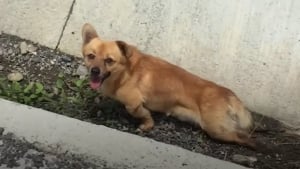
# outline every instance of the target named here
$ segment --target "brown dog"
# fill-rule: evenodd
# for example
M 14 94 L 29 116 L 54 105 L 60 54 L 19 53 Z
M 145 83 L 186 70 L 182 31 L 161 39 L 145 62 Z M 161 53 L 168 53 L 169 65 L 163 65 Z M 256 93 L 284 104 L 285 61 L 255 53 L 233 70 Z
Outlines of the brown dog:
M 168 115 L 174 116 L 181 120 L 192 122 L 198 125 L 213 138 L 228 142 L 234 142 L 255 148 L 256 144 L 250 137 L 250 129 L 252 125 L 252 118 L 250 113 L 246 110 L 241 102 L 233 92 L 228 89 L 194 75 L 175 65 L 169 63 L 159 58 L 148 55 L 143 53 L 134 47 L 122 41 L 104 41 L 100 39 L 95 30 L 90 24 L 85 24 L 82 29 L 83 44 L 82 51 L 86 65 L 89 69 L 91 73 L 91 88 L 96 89 L 101 88 L 103 94 L 119 101 L 125 105 L 127 110 L 132 116 L 141 120 L 141 124 L 138 128 L 144 131 L 150 130 L 154 126 L 154 122 L 149 111 L 164 112 Z

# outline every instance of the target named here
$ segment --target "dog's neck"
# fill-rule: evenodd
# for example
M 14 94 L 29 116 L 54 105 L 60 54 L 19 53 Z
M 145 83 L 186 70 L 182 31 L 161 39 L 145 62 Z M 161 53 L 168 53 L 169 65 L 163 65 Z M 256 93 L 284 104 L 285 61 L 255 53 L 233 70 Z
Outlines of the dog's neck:
M 105 95 L 112 97 L 118 89 L 124 85 L 129 78 L 130 76 L 129 72 L 125 71 L 124 72 L 120 72 L 116 74 L 113 75 L 115 76 L 110 77 L 106 80 L 104 82 L 102 85 L 102 91 L 103 91 Z
M 144 54 L 135 47 L 134 46 L 130 46 L 132 49 L 132 54 L 130 58 L 128 58 L 128 62 L 127 66 L 129 67 L 130 72 L 128 73 L 132 73 L 136 66 L 140 60 L 141 58 Z
M 111 77 L 110 77 L 106 80 L 105 81 L 102 86 L 105 95 L 107 95 L 111 97 L 113 97 L 116 91 L 127 83 L 131 78 L 133 71 L 138 63 L 141 57 L 141 54 L 143 54 L 134 47 L 133 48 L 133 52 L 129 59 L 127 60 L 128 64 L 126 64 L 127 68 L 127 69 L 124 70 L 126 71 L 118 72 Z

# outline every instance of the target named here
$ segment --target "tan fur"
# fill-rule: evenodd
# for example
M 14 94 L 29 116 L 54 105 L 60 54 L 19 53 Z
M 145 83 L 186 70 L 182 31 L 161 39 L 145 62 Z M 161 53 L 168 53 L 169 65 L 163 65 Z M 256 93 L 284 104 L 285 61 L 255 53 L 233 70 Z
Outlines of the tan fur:
M 111 97 L 123 103 L 130 114 L 134 117 L 141 119 L 141 124 L 139 128 L 144 131 L 150 130 L 154 126 L 154 122 L 149 111 L 161 112 L 176 117 L 181 120 L 188 121 L 197 124 L 213 138 L 228 142 L 235 142 L 241 144 L 247 145 L 254 148 L 256 143 L 250 139 L 249 132 L 252 122 L 251 114 L 245 109 L 241 102 L 234 93 L 230 90 L 214 83 L 203 79 L 177 66 L 167 62 L 159 58 L 145 54 L 138 50 L 134 47 L 123 42 L 109 41 L 104 41 L 99 38 L 93 27 L 89 24 L 85 24 L 82 31 L 83 37 L 83 46 L 82 51 L 85 58 L 85 62 L 88 68 L 95 66 L 99 67 L 102 72 L 111 72 L 111 76 L 104 81 L 101 87 L 102 92 L 107 96 Z M 109 56 L 115 60 L 113 64 L 108 66 L 104 64 L 104 59 Z M 95 54 L 95 59 L 88 59 L 86 56 L 91 53 Z

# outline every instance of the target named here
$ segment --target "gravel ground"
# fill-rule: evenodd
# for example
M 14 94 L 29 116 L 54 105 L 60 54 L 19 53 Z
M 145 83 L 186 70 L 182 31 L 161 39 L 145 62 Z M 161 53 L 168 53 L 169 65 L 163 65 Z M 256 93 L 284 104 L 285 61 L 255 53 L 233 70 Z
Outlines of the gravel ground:
M 69 115 L 63 112 L 85 112 L 85 116 L 77 116 L 73 114 L 72 117 L 98 124 L 105 125 L 126 132 L 128 132 L 155 139 L 155 140 L 179 146 L 192 151 L 197 152 L 221 159 L 237 163 L 257 169 L 275 169 L 279 168 L 292 169 L 300 169 L 300 137 L 285 132 L 286 128 L 276 120 L 258 115 L 254 112 L 255 120 L 260 123 L 259 132 L 254 132 L 254 137 L 274 147 L 274 151 L 265 154 L 259 153 L 237 145 L 227 144 L 221 143 L 211 139 L 198 128 L 189 124 L 181 122 L 175 119 L 156 114 L 154 118 L 156 123 L 155 127 L 152 131 L 145 133 L 137 133 L 136 128 L 138 124 L 137 121 L 128 115 L 123 106 L 116 102 L 99 96 L 92 101 L 87 101 L 85 109 L 75 109 L 71 102 L 67 108 L 58 113 Z M 47 85 L 52 86 L 59 72 L 64 72 L 71 77 L 78 77 L 86 74 L 82 68 L 82 61 L 73 57 L 68 55 L 10 35 L 2 34 L 0 37 L 0 74 L 6 75 L 12 72 L 17 71 L 21 73 L 27 81 L 40 81 Z M 50 110 L 52 109 L 46 105 L 34 105 L 45 109 Z M 25 49 L 21 48 L 25 45 Z

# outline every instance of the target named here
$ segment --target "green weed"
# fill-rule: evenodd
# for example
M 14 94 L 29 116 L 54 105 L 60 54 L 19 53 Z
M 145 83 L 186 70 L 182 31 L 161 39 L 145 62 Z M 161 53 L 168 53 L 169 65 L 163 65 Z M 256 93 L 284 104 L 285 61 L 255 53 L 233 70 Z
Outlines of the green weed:
M 6 77 L 0 77 L 0 97 L 9 100 L 32 106 L 43 108 L 54 112 L 71 116 L 85 115 L 88 113 L 90 105 L 94 103 L 94 99 L 99 93 L 93 91 L 89 88 L 87 79 L 79 79 L 74 77 L 70 78 L 59 72 L 55 84 L 51 86 L 46 86 L 40 82 L 10 82 Z

